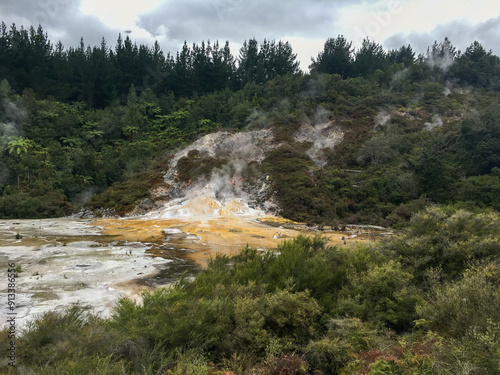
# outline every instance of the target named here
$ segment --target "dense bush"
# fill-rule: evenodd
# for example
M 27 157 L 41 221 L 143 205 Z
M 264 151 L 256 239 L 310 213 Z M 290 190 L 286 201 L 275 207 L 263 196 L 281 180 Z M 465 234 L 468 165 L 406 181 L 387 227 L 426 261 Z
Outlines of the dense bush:
M 19 369 L 44 374 L 83 373 L 130 374 L 172 374 L 277 373 L 370 374 L 382 373 L 415 374 L 498 373 L 500 358 L 499 269 L 498 240 L 500 233 L 497 214 L 489 212 L 470 212 L 450 206 L 428 209 L 414 216 L 400 234 L 377 244 L 334 247 L 328 246 L 324 238 L 300 236 L 280 244 L 276 252 L 260 252 L 248 248 L 233 257 L 219 256 L 211 261 L 209 267 L 192 280 L 183 278 L 172 287 L 144 293 L 142 303 L 121 299 L 110 320 L 100 319 L 80 305 L 63 312 L 47 314 L 33 322 L 19 340 Z M 1 362 L 0 368 L 8 374 L 7 362 Z M 1 340 L 0 349 L 6 349 L 7 340 Z
M 499 255 L 498 249 L 500 244 L 499 228 L 500 218 L 497 213 L 487 212 L 476 214 L 451 206 L 445 208 L 433 207 L 417 214 L 412 217 L 404 233 L 387 241 L 385 248 L 407 268 L 418 281 L 422 281 L 436 273 L 442 278 L 448 280 L 453 280 L 460 276 L 469 266 L 471 262 L 498 259 Z
M 103 208 L 110 209 L 117 213 L 122 215 L 127 212 L 131 211 L 139 200 L 150 197 L 150 190 L 162 181 L 160 174 L 152 171 L 148 172 L 147 171 L 129 176 L 123 181 L 116 182 L 103 192 L 99 194 L 94 195 L 87 206 L 96 209 Z
M 58 217 L 65 216 L 73 211 L 73 207 L 66 199 L 62 191 L 54 191 L 43 195 L 31 194 L 24 192 L 19 192 L 4 196 L 0 196 L 0 217 L 8 219 L 29 219 L 51 217 Z

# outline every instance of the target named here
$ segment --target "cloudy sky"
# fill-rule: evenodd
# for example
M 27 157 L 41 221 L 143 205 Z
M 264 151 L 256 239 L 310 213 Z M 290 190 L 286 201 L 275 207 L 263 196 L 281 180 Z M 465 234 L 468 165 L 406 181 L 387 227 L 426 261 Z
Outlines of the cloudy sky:
M 235 56 L 244 40 L 254 37 L 261 42 L 264 38 L 289 41 L 300 59 L 302 68 L 306 70 L 311 58 L 317 56 L 327 38 L 342 34 L 358 47 L 366 35 L 388 49 L 395 48 L 410 43 L 418 53 L 425 52 L 428 46 L 436 40 L 441 41 L 447 36 L 457 48 L 463 50 L 476 39 L 486 47 L 500 56 L 500 0 L 492 0 L 284 0 L 0 0 L 0 19 L 8 25 L 13 24 L 28 26 L 41 24 L 53 42 L 61 40 L 66 47 L 77 46 L 81 36 L 86 44 L 99 45 L 102 37 L 113 47 L 119 33 L 128 34 L 135 42 L 153 44 L 156 39 L 165 53 L 175 53 L 186 40 L 190 44 L 208 40 L 229 41 Z

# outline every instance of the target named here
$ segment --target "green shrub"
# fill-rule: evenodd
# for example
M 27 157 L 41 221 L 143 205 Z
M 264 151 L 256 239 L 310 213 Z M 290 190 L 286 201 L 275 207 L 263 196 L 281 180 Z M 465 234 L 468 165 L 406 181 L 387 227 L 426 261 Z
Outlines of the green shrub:
M 203 354 L 196 350 L 194 351 L 189 351 L 178 356 L 174 370 L 168 372 L 168 374 L 177 375 L 182 375 L 186 374 L 193 375 L 206 375 L 210 373 L 211 367 L 209 366 L 207 358 Z
M 441 286 L 437 286 L 428 299 L 417 306 L 417 311 L 420 316 L 432 322 L 433 326 L 456 338 L 467 337 L 471 338 L 475 335 L 485 334 L 494 327 L 496 334 L 500 334 L 499 326 L 500 322 L 500 311 L 498 307 L 500 303 L 500 290 L 498 286 L 500 278 L 500 265 L 496 262 L 482 266 L 478 265 L 466 270 L 459 281 L 452 283 L 446 283 Z
M 50 312 L 31 322 L 19 343 L 20 355 L 24 363 L 35 365 L 43 365 L 68 359 L 104 354 L 100 352 L 103 348 L 107 348 L 107 355 L 111 354 L 110 350 L 114 347 L 116 337 L 109 331 L 105 321 L 90 312 L 89 308 L 80 305 L 76 305 L 62 312 Z
M 382 249 L 395 259 L 399 259 L 403 266 L 408 268 L 418 282 L 422 282 L 426 277 L 427 272 L 432 269 L 442 269 L 441 277 L 450 280 L 456 278 L 466 269 L 469 262 L 476 260 L 497 259 L 499 254 L 497 249 L 500 245 L 500 218 L 497 213 L 490 212 L 482 213 L 474 213 L 451 206 L 429 208 L 413 216 L 407 227 L 400 235 L 389 238 L 382 244 Z
M 118 214 L 122 215 L 133 210 L 135 208 L 135 204 L 141 199 L 150 197 L 150 189 L 153 188 L 161 182 L 161 177 L 159 173 L 146 171 L 146 172 L 131 175 L 123 181 L 114 183 L 102 193 L 94 195 L 88 205 L 94 209 L 105 208 L 114 210 Z
M 306 292 L 293 293 L 287 290 L 278 291 L 274 293 L 265 293 L 262 288 L 250 284 L 246 286 L 225 287 L 220 284 L 209 298 L 196 298 L 177 289 L 170 291 L 162 290 L 149 294 L 145 294 L 143 304 L 138 306 L 127 300 L 121 300 L 113 319 L 115 328 L 129 334 L 135 340 L 143 337 L 151 344 L 160 343 L 167 351 L 171 352 L 178 348 L 202 350 L 207 353 L 217 353 L 222 356 L 228 356 L 234 352 L 250 352 L 262 357 L 269 341 L 274 338 L 287 350 L 295 350 L 315 334 L 315 325 L 321 311 L 316 301 Z
M 315 326 L 321 312 L 321 309 L 315 300 L 310 297 L 308 292 L 301 292 L 293 293 L 286 289 L 270 294 L 265 294 L 255 297 L 240 297 L 235 302 L 235 319 L 236 325 L 233 334 L 235 338 L 237 347 L 250 349 L 255 352 L 263 354 L 269 342 L 276 339 L 284 352 L 293 352 L 306 343 L 310 337 L 314 337 L 316 331 Z
M 375 347 L 380 340 L 378 331 L 369 323 L 364 323 L 360 320 L 356 318 L 348 318 L 346 319 L 337 319 L 331 320 L 328 324 L 328 331 L 321 339 L 310 342 L 306 348 L 306 359 L 314 368 L 320 370 L 324 373 L 338 373 L 338 371 L 356 358 L 355 354 L 361 351 L 366 351 Z
M 0 218 L 9 219 L 21 218 L 22 219 L 47 218 L 65 216 L 72 212 L 73 207 L 66 199 L 61 190 L 56 190 L 41 196 L 24 192 L 18 192 L 10 195 L 0 196 Z
M 458 199 L 464 201 L 472 201 L 497 210 L 500 210 L 500 177 L 491 175 L 470 177 L 461 181 L 460 182 L 458 188 Z
M 364 321 L 369 321 L 383 323 L 399 330 L 403 330 L 409 328 L 416 316 L 414 312 L 415 305 L 420 299 L 418 290 L 411 285 L 412 275 L 403 269 L 401 263 L 389 259 L 386 263 L 380 265 L 371 263 L 367 266 L 367 270 L 357 273 L 349 271 L 349 281 L 340 289 L 337 305 L 335 310 L 337 315 L 358 317 Z

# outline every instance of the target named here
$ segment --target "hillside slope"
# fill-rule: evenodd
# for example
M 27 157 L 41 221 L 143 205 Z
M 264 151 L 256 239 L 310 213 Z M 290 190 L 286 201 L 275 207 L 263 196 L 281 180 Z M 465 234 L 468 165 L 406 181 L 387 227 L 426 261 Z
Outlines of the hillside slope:
M 243 66 L 220 75 L 221 87 L 188 92 L 194 82 L 187 80 L 153 90 L 131 84 L 116 97 L 103 107 L 68 99 L 59 101 L 36 86 L 14 91 L 5 78 L 0 85 L 0 218 L 37 218 L 69 215 L 85 208 L 85 215 L 135 215 L 158 209 L 169 200 L 182 198 L 207 188 L 216 199 L 229 195 L 242 200 L 250 207 L 276 213 L 293 220 L 336 226 L 340 222 L 396 225 L 431 203 L 454 203 L 469 207 L 500 208 L 500 121 L 499 92 L 500 60 L 475 42 L 463 53 L 457 53 L 447 38 L 443 43 L 435 43 L 426 55 L 416 57 L 409 46 L 393 51 L 376 50 L 381 56 L 371 64 L 360 65 L 373 45 L 367 40 L 360 50 L 352 53 L 348 70 L 341 75 L 330 73 L 328 66 L 315 62 L 309 75 L 294 70 L 245 82 L 239 75 Z M 86 86 L 68 79 L 66 83 L 77 92 Z M 202 73 L 190 65 L 191 79 Z M 23 71 L 11 66 L 13 76 L 23 76 Z M 164 69 L 176 68 L 178 62 L 173 62 Z M 6 44 L 8 54 L 18 53 Z M 52 64 L 52 56 L 46 55 L 46 64 Z M 280 62 L 268 61 L 269 69 Z

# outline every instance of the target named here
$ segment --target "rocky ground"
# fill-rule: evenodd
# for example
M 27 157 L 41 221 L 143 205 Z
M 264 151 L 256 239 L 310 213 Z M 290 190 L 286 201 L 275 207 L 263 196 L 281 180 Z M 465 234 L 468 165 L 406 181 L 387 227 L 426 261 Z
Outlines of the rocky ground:
M 259 175 L 248 178 L 248 172 L 263 161 L 268 153 L 283 145 L 275 140 L 272 130 L 266 129 L 256 131 L 240 132 L 230 132 L 222 131 L 208 134 L 175 154 L 170 160 L 164 178 L 164 185 L 152 190 L 151 197 L 140 202 L 130 216 L 143 215 L 151 211 L 157 211 L 168 205 L 171 200 L 185 198 L 191 198 L 204 191 L 210 190 L 212 195 L 223 204 L 225 200 L 240 199 L 253 208 L 272 215 L 278 213 L 279 209 L 272 191 L 272 182 L 269 175 Z M 333 148 L 343 140 L 343 133 L 336 124 L 330 121 L 319 121 L 314 124 L 307 123 L 300 127 L 294 136 L 294 140 L 299 143 L 308 142 L 310 146 L 307 152 L 313 161 L 320 166 L 325 165 L 324 151 L 329 148 Z M 180 162 L 190 157 L 194 159 L 204 158 L 223 162 L 222 167 L 211 169 L 209 176 L 197 176 L 196 180 L 183 180 Z

